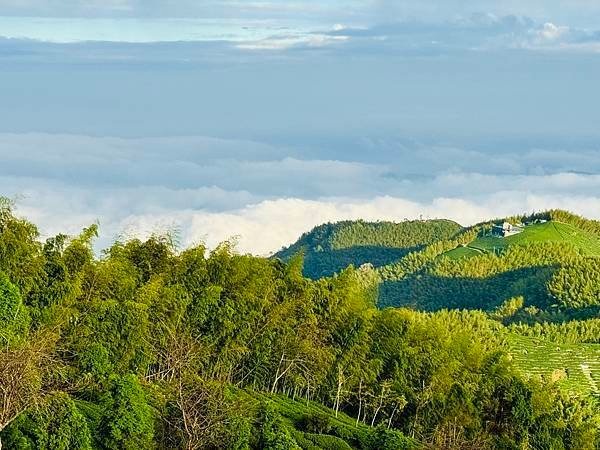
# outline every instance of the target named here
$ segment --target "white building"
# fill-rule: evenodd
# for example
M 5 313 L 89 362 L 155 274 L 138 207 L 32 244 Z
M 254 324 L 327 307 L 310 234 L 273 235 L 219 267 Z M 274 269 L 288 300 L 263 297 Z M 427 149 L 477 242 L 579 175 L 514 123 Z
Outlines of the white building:
M 496 224 L 492 226 L 492 236 L 504 237 L 503 238 L 521 233 L 523 231 L 523 227 L 518 225 L 514 225 L 508 222 L 504 222 L 501 224 Z

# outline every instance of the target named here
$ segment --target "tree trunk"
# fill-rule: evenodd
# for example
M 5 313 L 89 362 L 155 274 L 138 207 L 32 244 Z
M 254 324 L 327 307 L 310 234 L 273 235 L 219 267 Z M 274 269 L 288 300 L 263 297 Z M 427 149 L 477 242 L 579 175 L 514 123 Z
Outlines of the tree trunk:
M 374 426 L 377 416 L 383 405 L 384 394 L 384 390 L 382 386 L 382 389 L 379 400 L 379 403 L 376 409 L 375 410 L 371 423 L 371 426 Z
M 335 408 L 335 416 L 337 419 L 339 410 L 341 393 L 344 380 L 343 379 L 343 372 L 341 368 L 338 368 L 338 384 L 336 393 Z
M 285 353 L 283 353 L 279 362 L 277 368 L 274 381 L 271 388 L 271 393 L 274 393 L 279 379 L 279 370 L 282 363 L 284 359 Z
M 359 383 L 359 407 L 356 422 L 356 423 L 357 428 L 360 420 L 362 405 L 362 378 Z
M 388 429 L 390 429 L 392 425 L 393 418 L 398 406 L 396 405 L 395 405 L 391 415 L 390 416 L 388 423 Z

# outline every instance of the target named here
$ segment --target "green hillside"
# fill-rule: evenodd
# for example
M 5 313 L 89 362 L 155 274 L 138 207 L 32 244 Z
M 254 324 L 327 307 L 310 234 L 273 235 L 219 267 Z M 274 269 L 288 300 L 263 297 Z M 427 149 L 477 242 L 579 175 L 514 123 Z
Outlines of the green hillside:
M 259 404 L 269 404 L 276 413 L 281 416 L 282 425 L 286 428 L 301 449 L 306 450 L 369 450 L 377 448 L 394 448 L 407 450 L 420 448 L 416 440 L 408 438 L 400 433 L 382 428 L 373 428 L 342 412 L 335 413 L 332 409 L 316 402 L 295 400 L 283 395 L 276 395 L 251 391 L 247 391 L 248 398 Z
M 543 320 L 561 321 L 570 318 L 594 318 L 600 308 L 600 228 L 597 223 L 562 211 L 550 211 L 531 217 L 510 218 L 479 224 L 463 234 L 464 238 L 438 243 L 402 258 L 396 262 L 378 269 L 382 282 L 379 292 L 379 306 L 407 306 L 424 310 L 435 310 L 443 308 L 463 308 L 493 311 L 511 298 L 522 297 L 524 301 L 521 309 L 512 320 L 538 321 Z M 520 233 L 503 238 L 491 235 L 492 226 L 505 220 L 515 223 L 528 223 Z
M 434 242 L 449 239 L 461 231 L 462 227 L 457 223 L 447 220 L 407 221 L 397 223 L 391 222 L 365 222 L 360 220 L 325 224 L 317 227 L 305 234 L 295 243 L 273 256 L 286 261 L 296 254 L 304 253 L 304 275 L 313 279 L 330 276 L 351 265 L 357 267 L 368 262 L 377 268 L 394 262 L 413 251 L 417 251 Z
M 573 225 L 554 221 L 550 221 L 545 223 L 533 224 L 525 227 L 523 232 L 515 235 L 504 238 L 489 236 L 481 236 L 466 246 L 457 248 L 443 255 L 453 259 L 477 256 L 487 252 L 499 252 L 513 245 L 524 245 L 550 242 L 565 243 L 581 250 L 585 255 L 596 256 L 600 255 L 600 236 L 588 231 L 582 230 Z
M 314 279 L 333 275 L 349 265 L 359 266 L 370 262 L 381 281 L 379 288 L 379 307 L 406 306 L 421 310 L 432 311 L 444 308 L 463 308 L 493 311 L 511 298 L 524 297 L 523 307 L 511 320 L 541 321 L 594 318 L 600 308 L 600 229 L 600 223 L 560 210 L 552 210 L 527 216 L 510 217 L 481 223 L 466 229 L 451 221 L 407 221 L 403 223 L 350 221 L 322 225 L 305 234 L 294 244 L 274 256 L 286 261 L 299 252 L 304 254 L 304 275 Z M 526 224 L 520 233 L 503 238 L 492 234 L 492 226 L 505 221 L 515 224 Z

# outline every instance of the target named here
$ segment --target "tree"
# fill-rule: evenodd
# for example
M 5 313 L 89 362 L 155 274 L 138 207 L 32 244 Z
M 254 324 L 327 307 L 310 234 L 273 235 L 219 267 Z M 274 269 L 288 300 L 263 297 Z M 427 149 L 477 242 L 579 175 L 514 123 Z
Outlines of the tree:
M 230 422 L 235 416 L 233 409 L 226 398 L 225 385 L 220 382 L 208 382 L 197 377 L 188 376 L 176 382 L 176 403 L 180 415 L 176 425 L 183 437 L 185 448 L 189 450 L 194 450 L 205 448 L 216 447 L 227 440 L 227 428 Z
M 44 396 L 45 390 L 43 383 L 44 372 L 51 366 L 53 362 L 50 357 L 51 351 L 55 344 L 57 338 L 54 334 L 41 330 L 31 337 L 29 342 L 10 347 L 4 345 L 0 350 L 0 433 L 22 413 L 28 409 L 35 407 Z M 0 440 L 0 450 L 2 445 Z
M 6 274 L 0 271 L 0 346 L 9 346 L 16 339 L 24 337 L 29 327 L 29 315 L 23 304 L 21 296 L 18 287 L 11 283 Z
M 42 247 L 38 239 L 39 234 L 37 228 L 32 223 L 14 216 L 13 211 L 13 203 L 4 197 L 0 197 L 0 271 L 5 272 L 18 287 L 22 295 L 26 297 L 31 290 L 40 283 L 43 273 L 44 260 L 42 253 Z
M 30 408 L 26 413 L 22 414 L 12 423 L 7 431 L 8 436 L 7 441 L 9 447 L 30 450 L 92 450 L 92 439 L 87 420 L 79 410 L 70 396 L 64 393 L 56 393 L 51 395 L 35 408 Z
M 151 408 L 147 402 L 145 393 L 137 378 L 131 374 L 121 377 L 113 377 L 109 389 L 103 396 L 100 402 L 103 413 L 100 425 L 101 441 L 105 449 L 118 450 L 137 450 L 153 448 L 154 424 L 154 416 Z

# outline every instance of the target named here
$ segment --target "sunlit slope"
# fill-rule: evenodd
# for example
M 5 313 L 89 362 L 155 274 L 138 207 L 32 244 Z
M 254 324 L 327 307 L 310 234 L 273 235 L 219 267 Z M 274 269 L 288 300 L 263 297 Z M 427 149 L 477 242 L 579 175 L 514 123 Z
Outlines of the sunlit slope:
M 594 256 L 600 255 L 600 237 L 593 233 L 582 230 L 572 225 L 555 221 L 550 221 L 545 223 L 535 224 L 525 227 L 524 231 L 518 234 L 504 238 L 488 236 L 478 238 L 466 246 L 457 248 L 443 255 L 453 259 L 460 258 L 477 256 L 487 252 L 498 252 L 512 245 L 523 245 L 548 242 L 563 242 L 572 245 L 581 250 L 587 255 Z
M 516 367 L 525 375 L 543 377 L 544 379 L 558 382 L 569 390 L 575 392 L 600 394 L 600 344 L 559 344 L 536 338 L 523 336 L 511 335 L 509 340 L 512 357 Z
M 379 269 L 383 281 L 379 291 L 379 303 L 380 307 L 393 306 L 407 306 L 423 310 L 436 310 L 446 308 L 459 308 L 493 310 L 509 299 L 516 297 L 524 297 L 524 308 L 533 307 L 543 311 L 557 313 L 587 307 L 576 316 L 593 317 L 600 303 L 596 295 L 600 290 L 593 287 L 600 283 L 599 271 L 594 268 L 600 267 L 600 235 L 593 229 L 556 221 L 527 225 L 521 233 L 505 238 L 489 236 L 484 229 L 491 223 L 481 225 L 474 236 L 466 240 L 448 242 L 438 250 L 433 246 Z

